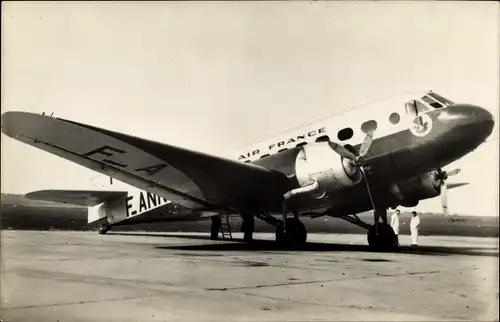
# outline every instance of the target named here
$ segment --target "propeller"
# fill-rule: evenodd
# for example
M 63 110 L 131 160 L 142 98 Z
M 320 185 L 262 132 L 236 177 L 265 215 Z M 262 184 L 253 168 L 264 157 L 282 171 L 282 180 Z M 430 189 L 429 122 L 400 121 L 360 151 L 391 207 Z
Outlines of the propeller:
M 443 212 L 446 218 L 447 216 L 448 218 L 448 209 L 447 196 L 448 186 L 446 182 L 446 181 L 449 177 L 454 176 L 460 173 L 461 169 L 457 168 L 450 171 L 443 171 L 442 169 L 438 169 L 435 177 L 440 187 L 441 200 Z
M 331 148 L 338 154 L 343 157 L 349 160 L 352 165 L 360 170 L 367 189 L 370 200 L 374 210 L 375 208 L 375 204 L 373 199 L 368 181 L 366 175 L 364 165 L 364 157 L 368 152 L 371 146 L 373 139 L 374 131 L 368 131 L 359 149 L 359 153 L 354 153 L 345 147 L 341 145 L 334 142 L 329 141 L 328 143 Z

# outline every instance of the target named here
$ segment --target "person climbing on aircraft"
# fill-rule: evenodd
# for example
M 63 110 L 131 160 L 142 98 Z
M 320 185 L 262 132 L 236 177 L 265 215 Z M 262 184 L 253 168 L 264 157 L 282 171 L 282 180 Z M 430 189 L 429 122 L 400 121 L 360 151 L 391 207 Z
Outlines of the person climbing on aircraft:
M 411 242 L 411 246 L 417 246 L 418 244 L 418 236 L 420 224 L 420 218 L 415 210 L 412 213 L 412 217 L 410 222 Z
M 400 245 L 398 236 L 399 234 L 399 217 L 400 211 L 401 210 L 397 209 L 396 210 L 391 217 L 391 226 L 394 231 L 395 235 L 395 243 L 398 247 Z

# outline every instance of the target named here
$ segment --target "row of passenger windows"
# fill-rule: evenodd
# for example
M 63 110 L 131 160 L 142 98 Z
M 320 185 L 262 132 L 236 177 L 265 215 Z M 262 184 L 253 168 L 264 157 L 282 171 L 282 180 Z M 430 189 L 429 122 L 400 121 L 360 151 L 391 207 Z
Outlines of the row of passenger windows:
M 454 104 L 453 102 L 433 92 L 430 92 L 421 98 L 424 102 L 435 108 L 440 108 L 450 106 Z M 406 112 L 412 115 L 417 115 L 421 112 L 425 112 L 429 109 L 418 100 L 414 100 L 406 104 Z M 338 131 L 337 136 L 338 140 L 343 141 L 349 140 L 354 136 L 354 132 L 352 128 L 345 128 Z M 377 122 L 374 120 L 365 121 L 361 126 L 361 131 L 366 134 L 366 133 L 374 131 L 377 129 Z M 397 113 L 395 112 L 390 114 L 389 118 L 389 122 L 395 125 L 399 123 L 402 117 Z M 327 135 L 316 138 L 315 142 L 331 141 Z M 303 142 L 296 145 L 296 148 L 307 144 L 307 142 Z M 270 156 L 270 154 L 265 154 L 259 158 L 264 158 Z M 288 150 L 287 148 L 278 150 L 278 153 Z M 244 162 L 249 162 L 252 160 L 247 160 Z
M 354 136 L 354 132 L 352 128 L 348 127 L 338 131 L 337 136 L 338 140 L 343 141 L 349 140 Z M 370 120 L 365 122 L 361 126 L 361 131 L 366 134 L 366 133 L 374 131 L 377 129 L 377 122 L 374 120 Z M 389 115 L 389 119 L 390 123 L 395 125 L 399 123 L 401 119 L 400 115 L 395 112 Z M 326 142 L 330 141 L 329 136 L 325 135 L 317 138 L 314 142 Z M 307 142 L 303 142 L 296 145 L 298 147 L 308 144 Z M 270 157 L 270 154 L 263 154 L 260 158 Z M 277 151 L 277 153 L 283 152 L 289 149 L 285 148 Z M 252 160 L 245 160 L 246 164 Z

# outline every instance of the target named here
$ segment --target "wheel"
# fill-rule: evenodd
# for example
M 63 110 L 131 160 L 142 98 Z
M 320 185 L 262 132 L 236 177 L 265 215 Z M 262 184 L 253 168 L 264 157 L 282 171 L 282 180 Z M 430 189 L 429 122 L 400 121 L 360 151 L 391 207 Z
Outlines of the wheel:
M 293 219 L 287 219 L 286 224 L 286 231 L 284 231 L 282 225 L 278 226 L 276 232 L 276 240 L 281 246 L 285 247 L 298 248 L 302 247 L 306 244 L 307 236 L 307 232 L 306 228 L 303 223 L 299 220 Z
M 104 235 L 108 232 L 109 228 L 110 227 L 106 224 L 103 224 L 99 226 L 98 231 L 99 234 Z
M 370 246 L 373 250 L 380 251 L 389 251 L 393 250 L 397 247 L 396 236 L 391 226 L 387 224 L 383 223 L 378 223 L 378 234 L 374 225 L 369 229 L 368 234 L 368 242 Z

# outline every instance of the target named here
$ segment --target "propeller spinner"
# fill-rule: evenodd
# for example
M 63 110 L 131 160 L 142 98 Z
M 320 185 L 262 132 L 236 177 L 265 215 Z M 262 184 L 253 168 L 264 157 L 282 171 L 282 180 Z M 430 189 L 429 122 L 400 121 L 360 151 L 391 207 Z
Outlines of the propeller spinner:
M 338 154 L 343 157 L 349 160 L 353 166 L 359 168 L 366 186 L 371 204 L 375 210 L 375 206 L 367 178 L 365 173 L 364 162 L 364 157 L 368 152 L 370 148 L 373 141 L 374 132 L 368 132 L 365 137 L 359 149 L 359 153 L 356 154 L 351 151 L 345 147 L 341 145 L 334 142 L 328 142 L 330 147 Z

